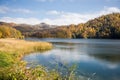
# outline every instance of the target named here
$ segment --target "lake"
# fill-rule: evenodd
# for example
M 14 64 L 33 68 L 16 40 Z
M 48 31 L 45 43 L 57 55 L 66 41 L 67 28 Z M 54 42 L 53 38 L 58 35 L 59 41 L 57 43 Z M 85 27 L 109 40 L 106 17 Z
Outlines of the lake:
M 58 70 L 62 74 L 67 74 L 68 71 L 67 71 L 70 67 L 75 65 L 75 74 L 82 78 L 80 79 L 87 80 L 120 80 L 120 40 L 101 39 L 58 39 L 46 38 L 42 39 L 34 38 L 28 38 L 25 40 L 40 41 L 45 41 L 53 43 L 53 49 L 49 51 L 36 53 L 32 53 L 28 55 L 27 55 L 22 59 L 25 60 L 27 63 L 28 61 L 27 66 L 31 67 L 39 65 L 39 64 L 44 66 L 48 68 L 46 69 L 54 69 Z

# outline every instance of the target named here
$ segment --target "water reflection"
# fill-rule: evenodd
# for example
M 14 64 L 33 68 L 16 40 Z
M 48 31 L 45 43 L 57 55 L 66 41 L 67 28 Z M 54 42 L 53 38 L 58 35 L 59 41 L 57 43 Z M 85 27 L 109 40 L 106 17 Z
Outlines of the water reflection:
M 33 62 L 39 64 L 41 64 L 45 66 L 50 69 L 55 68 L 57 64 L 57 68 L 61 69 L 61 68 L 65 70 L 63 71 L 67 70 L 67 67 L 68 66 L 75 64 L 77 65 L 76 72 L 77 75 L 83 76 L 87 77 L 87 80 L 89 79 L 94 80 L 119 80 L 120 78 L 120 44 L 120 40 L 78 40 L 65 40 L 65 39 L 61 41 L 61 39 L 56 41 L 57 40 L 51 40 L 49 41 L 48 39 L 46 40 L 53 43 L 54 47 L 54 49 L 50 51 L 44 52 L 44 54 L 37 53 L 28 55 L 24 57 L 24 61 L 25 60 L 28 62 Z M 31 66 L 31 64 L 27 64 L 30 66 Z M 46 39 L 41 39 L 44 40 Z M 67 64 L 67 66 L 65 65 Z
M 120 54 L 88 54 L 91 56 L 96 57 L 94 58 L 102 60 L 107 61 L 113 63 L 120 63 Z

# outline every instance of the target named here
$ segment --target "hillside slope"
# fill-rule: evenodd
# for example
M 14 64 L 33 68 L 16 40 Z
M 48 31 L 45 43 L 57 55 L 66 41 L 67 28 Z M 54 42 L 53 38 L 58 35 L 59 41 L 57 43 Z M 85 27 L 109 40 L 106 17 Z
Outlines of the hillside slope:
M 114 38 L 120 39 L 120 13 L 111 13 L 113 14 L 104 15 L 100 17 L 90 20 L 87 22 L 83 24 L 83 23 L 76 25 L 72 24 L 70 25 L 58 26 L 50 25 L 43 23 L 36 25 L 32 25 L 20 24 L 6 23 L 0 22 L 0 25 L 4 25 L 6 24 L 11 26 L 17 29 L 18 30 L 19 30 L 26 36 L 32 37 L 47 38 L 109 38 L 116 39 Z
M 17 30 L 13 28 L 8 26 L 9 25 L 0 25 L 0 38 L 23 38 L 23 37 L 20 31 Z
M 83 24 L 74 25 L 74 24 L 66 26 L 61 26 L 51 29 L 52 28 L 48 29 L 39 31 L 32 34 L 31 36 L 43 38 L 45 37 L 49 38 L 48 37 L 52 38 L 50 37 L 55 38 L 120 38 L 120 13 L 114 13 L 112 14 L 104 15 L 100 17 L 96 18 L 92 20 L 90 20 L 87 22 Z

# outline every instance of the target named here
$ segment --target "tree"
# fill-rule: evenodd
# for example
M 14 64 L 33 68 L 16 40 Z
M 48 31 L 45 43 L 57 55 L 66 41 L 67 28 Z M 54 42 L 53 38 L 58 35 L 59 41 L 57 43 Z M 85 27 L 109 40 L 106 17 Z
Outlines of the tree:
M 3 26 L 0 26 L 0 38 L 23 38 L 23 37 L 20 31 L 17 30 L 11 27 L 5 25 L 1 25 Z
M 2 36 L 2 32 L 0 32 L 0 39 Z

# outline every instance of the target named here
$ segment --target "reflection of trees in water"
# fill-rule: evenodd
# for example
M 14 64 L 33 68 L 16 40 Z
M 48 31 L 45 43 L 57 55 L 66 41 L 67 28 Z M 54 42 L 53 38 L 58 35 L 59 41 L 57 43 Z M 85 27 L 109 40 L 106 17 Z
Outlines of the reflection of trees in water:
M 60 45 L 72 46 L 76 44 L 75 43 L 65 42 L 53 42 L 53 44 Z
M 110 62 L 116 63 L 120 63 L 120 54 L 89 54 L 89 55 L 101 60 L 104 60 Z
M 75 49 L 72 47 L 59 47 L 60 51 L 61 50 L 73 51 Z
M 76 45 L 74 43 L 70 43 L 62 42 L 55 42 L 53 43 L 56 49 L 65 50 L 73 51 L 75 49 L 74 45 Z

